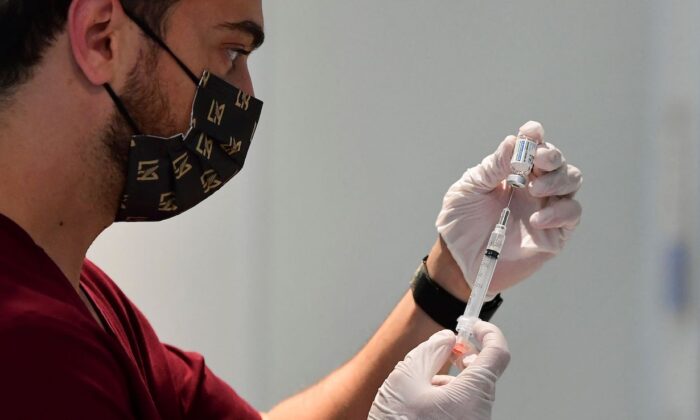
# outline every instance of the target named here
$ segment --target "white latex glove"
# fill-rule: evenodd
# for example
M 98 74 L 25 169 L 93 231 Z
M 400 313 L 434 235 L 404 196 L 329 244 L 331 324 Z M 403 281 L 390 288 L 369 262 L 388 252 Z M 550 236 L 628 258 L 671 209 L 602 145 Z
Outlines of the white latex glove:
M 560 151 L 552 144 L 543 142 L 544 130 L 540 123 L 531 121 L 520 128 L 520 132 L 538 143 L 533 171 L 526 188 L 515 191 L 510 207 L 511 215 L 507 227 L 506 241 L 489 289 L 490 297 L 528 277 L 562 249 L 580 220 L 582 210 L 580 204 L 572 198 L 582 185 L 582 175 L 579 169 L 567 163 Z M 509 136 L 500 145 L 494 154 L 487 157 L 478 165 L 468 170 L 461 179 L 451 186 L 444 198 L 442 209 L 436 221 L 437 229 L 470 286 L 475 278 L 489 238 L 502 210 L 507 204 L 510 189 L 504 181 L 511 172 L 510 164 L 516 140 L 516 136 Z
M 487 420 L 491 418 L 491 411 L 495 396 L 495 384 L 509 363 L 510 355 L 505 337 L 497 327 L 492 324 L 480 321 L 474 325 L 475 337 L 484 346 L 478 355 L 467 356 L 465 360 L 466 368 L 456 377 L 444 375 L 434 376 L 448 360 L 456 340 L 453 332 L 446 330 L 437 333 L 411 351 L 402 362 L 399 362 L 377 393 L 368 418 L 372 420 L 387 419 L 406 420 L 419 419 L 423 420 L 444 419 Z

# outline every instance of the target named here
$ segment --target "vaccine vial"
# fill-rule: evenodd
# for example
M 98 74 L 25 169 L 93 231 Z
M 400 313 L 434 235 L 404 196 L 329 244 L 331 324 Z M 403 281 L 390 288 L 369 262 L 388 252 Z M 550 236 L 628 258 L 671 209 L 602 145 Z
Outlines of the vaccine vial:
M 507 177 L 507 184 L 515 188 L 524 188 L 527 183 L 527 177 L 531 172 L 534 164 L 535 154 L 537 147 L 536 142 L 521 133 L 517 139 L 513 155 L 510 163 L 512 174 Z

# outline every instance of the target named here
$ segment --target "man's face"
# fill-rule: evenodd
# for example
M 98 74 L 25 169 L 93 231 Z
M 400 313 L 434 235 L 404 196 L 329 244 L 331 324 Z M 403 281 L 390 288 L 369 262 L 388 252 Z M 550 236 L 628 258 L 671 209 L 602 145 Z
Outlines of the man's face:
M 116 111 L 113 120 L 108 123 L 104 130 L 101 155 L 107 155 L 109 162 L 105 198 L 111 211 L 116 205 L 124 185 L 131 134 L 146 134 L 167 137 L 188 131 L 190 123 L 190 117 L 196 86 L 170 55 L 145 35 L 136 37 L 140 43 L 133 48 L 141 51 L 139 60 L 130 72 L 126 85 L 118 92 L 128 111 L 142 132 L 134 133 Z M 254 91 L 248 68 L 249 53 L 259 46 L 260 39 L 256 35 L 262 34 L 263 20 L 261 0 L 181 0 L 170 9 L 163 40 L 177 57 L 198 77 L 206 69 L 247 93 L 253 95 Z M 137 26 L 133 24 L 133 30 L 141 32 Z

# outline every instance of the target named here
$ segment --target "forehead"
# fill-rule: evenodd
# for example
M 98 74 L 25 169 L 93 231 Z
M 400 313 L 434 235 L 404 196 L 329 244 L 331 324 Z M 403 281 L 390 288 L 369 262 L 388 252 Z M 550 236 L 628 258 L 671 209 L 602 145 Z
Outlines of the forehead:
M 180 0 L 172 11 L 171 20 L 176 31 L 178 24 L 188 24 L 197 27 L 212 27 L 227 22 L 252 21 L 264 28 L 264 23 L 262 7 L 262 0 Z

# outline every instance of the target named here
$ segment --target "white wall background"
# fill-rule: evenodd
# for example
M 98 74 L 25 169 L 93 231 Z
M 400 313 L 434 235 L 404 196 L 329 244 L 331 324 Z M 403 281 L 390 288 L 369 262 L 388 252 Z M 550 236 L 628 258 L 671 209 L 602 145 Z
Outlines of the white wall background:
M 689 332 L 697 325 L 689 308 L 681 325 L 674 316 L 658 321 L 662 246 L 655 246 L 666 234 L 657 200 L 666 189 L 655 157 L 667 150 L 659 141 L 676 136 L 663 130 L 669 83 L 690 102 L 689 119 L 697 119 L 697 65 L 678 80 L 664 52 L 682 45 L 693 48 L 693 1 L 618 0 L 501 2 L 497 1 L 356 0 L 351 2 L 265 0 L 268 43 L 252 62 L 257 93 L 266 103 L 262 122 L 245 170 L 217 196 L 177 219 L 159 224 L 116 225 L 101 237 L 89 253 L 144 311 L 165 341 L 204 353 L 213 369 L 261 410 L 318 380 L 350 357 L 366 341 L 407 288 L 409 277 L 436 237 L 433 224 L 446 188 L 529 118 L 544 122 L 548 135 L 585 174 L 585 185 L 579 196 L 585 208 L 582 226 L 562 255 L 525 283 L 505 294 L 506 303 L 494 319 L 508 336 L 514 359 L 499 386 L 494 419 L 697 419 L 696 407 L 681 403 L 697 393 L 697 367 L 668 363 L 665 340 L 699 343 Z M 668 382 L 686 391 L 680 403 L 668 403 L 677 394 L 664 390 Z M 671 63 L 694 66 L 694 50 Z M 694 349 L 684 352 L 686 363 L 697 357 Z M 692 124 L 688 134 L 698 141 Z

